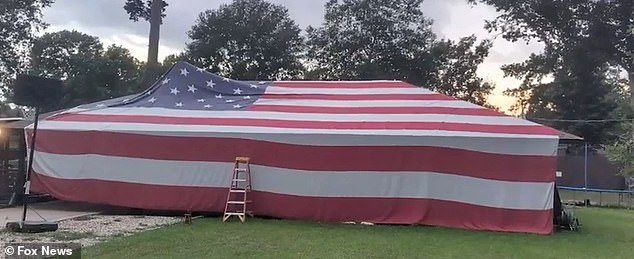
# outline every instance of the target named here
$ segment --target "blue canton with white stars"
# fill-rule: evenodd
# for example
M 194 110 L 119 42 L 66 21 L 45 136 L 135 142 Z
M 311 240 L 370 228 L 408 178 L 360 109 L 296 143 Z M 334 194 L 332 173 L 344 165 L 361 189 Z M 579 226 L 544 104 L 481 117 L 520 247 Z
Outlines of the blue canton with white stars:
M 204 69 L 198 68 L 186 62 L 180 62 L 175 65 L 158 81 L 153 86 L 143 93 L 134 97 L 122 100 L 118 105 L 111 105 L 101 104 L 101 107 L 107 106 L 114 107 L 156 107 L 172 109 L 189 110 L 245 110 L 263 95 L 270 82 L 247 82 L 228 79 L 205 71 Z

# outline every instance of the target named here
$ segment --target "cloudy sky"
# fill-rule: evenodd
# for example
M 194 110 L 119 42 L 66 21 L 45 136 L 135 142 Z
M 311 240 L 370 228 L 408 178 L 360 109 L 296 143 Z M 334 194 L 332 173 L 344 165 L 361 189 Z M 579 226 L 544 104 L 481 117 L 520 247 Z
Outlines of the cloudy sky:
M 125 0 L 56 0 L 52 6 L 44 11 L 44 19 L 51 25 L 46 31 L 56 31 L 66 29 L 80 31 L 100 38 L 106 45 L 113 44 L 122 45 L 131 50 L 133 55 L 144 61 L 147 55 L 147 39 L 149 24 L 141 21 L 136 23 L 129 20 L 123 8 Z M 474 7 L 467 4 L 465 0 L 425 0 L 422 9 L 426 15 L 434 20 L 433 28 L 439 37 L 454 39 L 474 34 L 480 39 L 492 39 L 495 35 L 484 30 L 484 21 L 496 16 L 495 10 L 491 7 L 480 5 Z M 159 60 L 170 54 L 176 53 L 183 49 L 188 40 L 186 33 L 194 23 L 201 11 L 217 8 L 222 4 L 231 2 L 231 0 L 168 0 L 169 5 L 164 23 L 161 29 L 161 45 L 159 49 Z M 523 42 L 511 43 L 499 38 L 494 41 L 490 55 L 480 67 L 478 72 L 482 77 L 496 85 L 496 89 L 490 101 L 506 110 L 514 100 L 502 95 L 502 90 L 518 86 L 519 80 L 504 78 L 499 66 L 506 64 L 525 60 L 531 52 L 541 52 L 542 46 L 536 43 L 528 43 Z M 304 29 L 309 25 L 318 26 L 323 22 L 324 5 L 327 0 L 270 0 L 268 1 L 286 6 L 292 18 Z

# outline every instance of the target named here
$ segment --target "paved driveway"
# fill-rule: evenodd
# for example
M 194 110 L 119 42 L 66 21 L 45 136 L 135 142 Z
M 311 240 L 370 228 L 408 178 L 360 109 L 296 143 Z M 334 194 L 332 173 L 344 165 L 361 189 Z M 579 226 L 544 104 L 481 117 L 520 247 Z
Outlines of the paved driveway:
M 96 214 L 105 210 L 104 206 L 89 204 L 61 201 L 53 201 L 30 204 L 27 210 L 27 221 L 43 221 L 42 217 L 47 221 L 57 221 L 70 218 L 77 217 L 84 215 L 89 215 Z M 5 208 L 0 209 L 0 229 L 4 229 L 7 221 L 17 221 L 21 220 L 23 208 L 21 205 L 17 207 Z

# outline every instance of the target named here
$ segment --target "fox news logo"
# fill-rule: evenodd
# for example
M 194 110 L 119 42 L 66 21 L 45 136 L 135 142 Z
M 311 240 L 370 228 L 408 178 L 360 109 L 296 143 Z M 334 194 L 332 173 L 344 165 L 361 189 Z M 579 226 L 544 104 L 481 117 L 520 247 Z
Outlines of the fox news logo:
M 15 258 L 52 258 L 50 257 L 59 258 L 81 258 L 81 244 L 73 243 L 8 243 L 4 245 L 3 251 L 6 259 Z

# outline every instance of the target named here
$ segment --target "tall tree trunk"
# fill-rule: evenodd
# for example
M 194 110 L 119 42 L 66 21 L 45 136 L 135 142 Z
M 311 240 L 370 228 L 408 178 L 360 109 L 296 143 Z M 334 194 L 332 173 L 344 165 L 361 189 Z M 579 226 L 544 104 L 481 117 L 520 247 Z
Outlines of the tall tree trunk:
M 159 74 L 158 55 L 160 32 L 162 4 L 162 0 L 153 0 L 151 8 L 150 27 L 149 41 L 148 50 L 147 62 L 145 72 L 142 80 L 142 84 L 144 88 L 148 87 L 153 84 Z
M 155 67 L 158 63 L 158 52 L 160 32 L 161 19 L 162 19 L 161 15 L 162 5 L 162 0 L 153 0 L 151 7 L 150 30 L 149 39 L 148 58 L 147 62 L 149 67 Z

